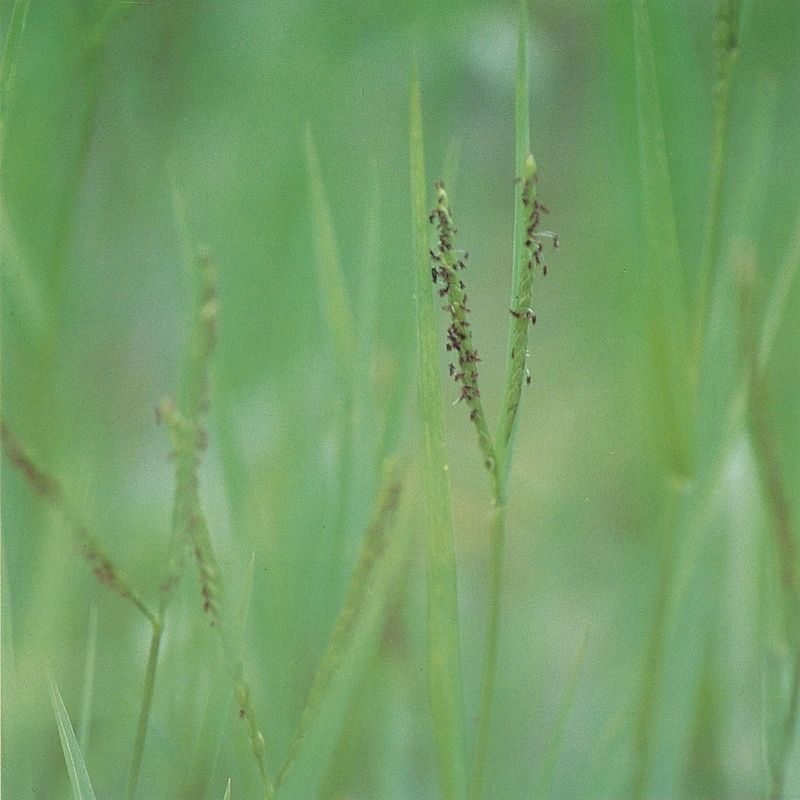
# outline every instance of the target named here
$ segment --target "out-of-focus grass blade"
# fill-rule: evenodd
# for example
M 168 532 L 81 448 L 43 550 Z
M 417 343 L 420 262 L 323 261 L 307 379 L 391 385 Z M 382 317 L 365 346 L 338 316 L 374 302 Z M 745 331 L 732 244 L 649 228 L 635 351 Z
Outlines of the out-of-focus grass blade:
M 0 196 L 0 262 L 3 266 L 4 276 L 7 280 L 6 284 L 14 303 L 19 305 L 21 313 L 15 315 L 15 325 L 27 330 L 32 339 L 42 335 L 45 328 L 45 308 L 41 290 L 20 245 L 12 226 L 4 201 Z
M 658 371 L 659 383 L 658 401 L 653 404 L 653 413 L 660 423 L 663 445 L 672 469 L 678 477 L 689 474 L 689 446 L 687 440 L 689 425 L 689 388 L 687 368 L 689 318 L 687 297 L 678 243 L 654 54 L 645 0 L 633 0 L 636 88 L 642 205 L 646 246 L 645 282 L 652 304 L 650 315 L 654 348 L 654 373 Z
M 334 355 L 341 374 L 346 375 L 352 370 L 351 354 L 357 351 L 354 319 L 338 254 L 333 223 L 322 176 L 322 172 L 311 129 L 307 128 L 306 136 L 306 151 L 312 203 L 312 221 L 316 238 L 319 290 L 323 313 L 330 335 Z
M 57 686 L 52 676 L 49 681 L 51 699 L 61 741 L 62 749 L 70 780 L 74 800 L 95 800 L 95 796 L 83 758 L 82 753 L 77 740 L 69 717 Z
M 310 126 L 306 131 L 306 153 L 312 205 L 312 225 L 316 245 L 317 283 L 323 318 L 326 324 L 337 374 L 342 376 L 341 424 L 338 431 L 337 486 L 334 499 L 332 548 L 329 559 L 330 566 L 328 596 L 338 599 L 338 587 L 344 577 L 345 547 L 344 540 L 349 523 L 353 492 L 356 424 L 354 419 L 358 393 L 357 379 L 363 379 L 359 373 L 357 360 L 352 357 L 359 352 L 356 324 L 338 252 L 332 215 L 327 198 L 319 159 Z
M 205 711 L 191 761 L 191 786 L 198 791 L 210 784 L 214 777 L 214 772 L 219 759 L 225 737 L 229 736 L 234 698 L 230 672 L 236 672 L 251 598 L 254 578 L 255 554 L 251 554 L 244 573 L 239 594 L 229 627 L 222 631 L 224 653 L 219 654 L 222 665 L 209 687 Z M 224 669 L 227 661 L 228 670 Z
M 345 599 L 328 646 L 315 675 L 299 722 L 277 780 L 281 795 L 289 797 L 319 797 L 320 786 L 339 735 L 350 694 L 373 655 L 384 621 L 387 607 L 394 593 L 408 555 L 410 537 L 390 535 L 401 489 L 396 464 L 389 469 L 362 545 Z
M 7 100 L 12 88 L 16 60 L 24 32 L 30 0 L 15 0 L 3 46 L 2 60 L 0 60 L 0 108 L 5 118 Z M 2 153 L 2 127 L 0 127 L 0 156 Z M 2 118 L 0 118 L 0 126 L 2 126 Z
M 231 779 L 229 778 L 227 782 L 227 785 L 223 800 L 231 800 L 232 795 L 231 792 Z
M 380 255 L 380 234 L 381 202 L 378 179 L 377 165 L 373 165 L 372 174 L 372 190 L 366 216 L 364 258 L 364 273 L 360 281 L 358 325 L 358 337 L 360 370 L 365 377 L 370 376 L 378 319 Z M 363 387 L 370 388 L 370 380 L 363 380 Z
M 543 800 L 550 796 L 553 778 L 566 731 L 568 719 L 574 702 L 578 681 L 585 658 L 588 639 L 588 632 L 584 636 L 579 648 L 562 697 L 555 723 L 545 755 L 538 785 L 534 796 Z
M 86 655 L 78 738 L 79 746 L 82 751 L 86 750 L 91 722 L 92 701 L 94 692 L 94 680 L 97 646 L 97 634 L 98 620 L 96 603 L 92 603 L 90 607 L 87 628 L 87 636 Z
M 798 220 L 793 239 L 772 289 L 764 315 L 757 357 L 758 374 L 763 375 L 766 369 L 794 283 L 800 269 L 800 218 Z
M 719 258 L 721 235 L 723 188 L 725 174 L 733 72 L 738 56 L 740 0 L 717 0 L 713 41 L 714 47 L 713 126 L 711 153 L 711 171 L 708 201 L 708 214 L 693 330 L 694 368 L 699 369 L 708 321 Z
M 418 77 L 415 69 L 411 80 L 410 107 L 410 152 L 413 238 L 416 273 L 416 305 L 419 383 L 419 418 L 422 440 L 420 475 L 423 489 L 427 538 L 428 623 L 428 679 L 442 794 L 445 800 L 464 797 L 466 793 L 466 765 L 456 568 L 450 487 L 447 458 L 435 310 L 431 289 L 421 105 Z
M 249 611 L 252 594 L 255 564 L 255 553 L 251 553 L 242 583 L 242 586 L 233 617 L 232 624 L 232 645 L 238 653 L 244 634 L 246 622 Z

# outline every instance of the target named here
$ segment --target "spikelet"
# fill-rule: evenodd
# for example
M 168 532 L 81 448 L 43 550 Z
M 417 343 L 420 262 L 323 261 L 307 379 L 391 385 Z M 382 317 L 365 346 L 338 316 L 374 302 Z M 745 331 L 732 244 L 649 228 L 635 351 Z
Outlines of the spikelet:
M 432 262 L 431 277 L 440 297 L 447 302 L 443 307 L 451 320 L 447 330 L 446 350 L 455 360 L 449 364 L 450 375 L 460 386 L 460 392 L 457 402 L 464 401 L 470 410 L 470 419 L 476 427 L 479 444 L 487 470 L 492 471 L 495 461 L 494 449 L 480 398 L 477 366 L 480 361 L 477 350 L 473 344 L 468 315 L 470 311 L 463 274 L 469 254 L 457 250 L 455 246 L 455 230 L 443 183 L 439 181 L 435 185 L 437 193 L 437 204 L 429 216 L 430 222 L 436 226 L 438 236 L 436 249 L 430 251 Z

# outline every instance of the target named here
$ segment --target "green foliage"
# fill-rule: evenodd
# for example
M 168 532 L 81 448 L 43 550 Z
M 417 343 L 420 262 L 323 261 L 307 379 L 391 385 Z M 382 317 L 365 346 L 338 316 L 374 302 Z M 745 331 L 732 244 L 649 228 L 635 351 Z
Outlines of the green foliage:
M 494 2 L 320 3 L 14 3 L 0 4 L 0 315 L 2 402 L 2 793 L 11 798 L 70 796 L 62 755 L 104 797 L 440 798 L 792 797 L 798 794 L 800 419 L 797 414 L 800 241 L 800 61 L 798 4 L 643 0 Z M 453 313 L 480 360 L 468 380 L 481 394 L 456 404 L 445 347 Z M 535 208 L 524 197 L 546 204 L 564 244 L 546 277 L 526 241 Z M 442 213 L 456 255 L 432 287 L 429 245 L 439 256 L 430 210 Z M 409 155 L 408 62 L 419 63 L 420 94 Z M 197 259 L 200 238 L 215 261 Z
M 70 719 L 55 681 L 50 679 L 50 692 L 53 709 L 56 719 L 63 754 L 70 780 L 74 800 L 94 800 L 95 796 L 84 761 L 83 756 L 73 729 Z

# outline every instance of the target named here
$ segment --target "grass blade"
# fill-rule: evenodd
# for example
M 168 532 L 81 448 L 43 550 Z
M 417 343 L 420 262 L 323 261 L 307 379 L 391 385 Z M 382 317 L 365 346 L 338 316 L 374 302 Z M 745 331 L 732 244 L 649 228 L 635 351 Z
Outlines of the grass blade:
M 774 282 L 764 314 L 757 356 L 757 372 L 759 376 L 764 376 L 796 277 L 800 271 L 800 219 L 798 219 L 791 245 L 785 257 L 777 277 Z
M 69 717 L 57 686 L 52 676 L 49 680 L 49 688 L 54 712 L 61 742 L 62 750 L 70 780 L 74 800 L 95 800 L 95 796 L 78 742 Z
M 428 679 L 441 789 L 444 800 L 452 800 L 466 796 L 466 765 L 456 567 L 453 536 L 453 521 L 448 471 L 435 310 L 431 292 L 428 244 L 427 213 L 421 104 L 418 78 L 415 70 L 411 80 L 410 109 L 410 150 L 413 240 L 416 271 L 416 317 L 419 365 L 419 414 L 423 447 L 421 473 L 425 503 L 425 525 L 427 533 L 428 625 Z
M 353 647 L 360 628 L 364 628 L 367 621 L 363 610 L 368 606 L 368 594 L 376 595 L 381 593 L 377 585 L 376 577 L 389 550 L 389 540 L 388 533 L 397 509 L 401 491 L 401 484 L 397 463 L 389 465 L 383 486 L 359 552 L 344 604 L 340 612 L 329 643 L 315 675 L 298 725 L 293 735 L 286 758 L 277 776 L 276 785 L 280 786 L 299 757 L 305 742 L 312 735 L 312 730 L 327 700 L 332 682 Z
M 79 724 L 78 739 L 81 751 L 86 751 L 91 722 L 92 702 L 94 690 L 94 679 L 97 650 L 97 639 L 98 617 L 96 604 L 92 603 L 90 607 L 87 628 L 87 643 L 80 720 Z
M 659 401 L 654 410 L 654 418 L 660 420 L 663 446 L 671 468 L 678 477 L 686 477 L 689 472 L 689 448 L 687 437 L 689 424 L 687 358 L 687 349 L 682 340 L 688 327 L 687 299 L 677 235 L 655 60 L 645 0 L 634 0 L 634 24 L 636 87 L 641 182 L 646 254 L 645 275 L 648 297 L 653 298 L 650 314 L 654 356 L 654 370 L 659 376 Z
M 0 113 L 0 156 L 0 171 L 2 170 L 5 136 L 4 128 L 8 118 L 8 104 L 13 91 L 14 76 L 20 47 L 22 42 L 30 4 L 30 0 L 15 0 L 3 45 L 2 57 L 0 57 Z
M 507 364 L 507 371 L 503 395 L 504 401 L 495 442 L 498 465 L 502 485 L 509 471 L 517 420 L 522 378 L 517 369 L 518 359 L 524 356 L 527 348 L 528 320 L 511 317 L 509 324 Z M 527 0 L 520 0 L 515 100 L 515 177 L 522 178 L 530 155 L 529 69 L 528 56 L 528 15 Z M 512 283 L 511 308 L 517 309 L 519 297 L 526 295 L 530 301 L 530 288 L 522 285 L 528 281 L 526 242 L 526 215 L 521 192 L 517 192 L 515 196 L 514 213 Z
M 349 354 L 357 351 L 354 319 L 338 254 L 332 216 L 325 192 L 321 167 L 310 127 L 306 131 L 306 151 L 312 202 L 312 216 L 316 229 L 318 276 L 323 314 L 329 330 L 334 357 L 341 374 L 348 374 L 352 368 L 352 359 Z
M 231 792 L 231 779 L 229 778 L 227 782 L 226 790 L 224 795 L 223 800 L 231 800 L 232 795 Z
M 329 582 L 329 595 L 338 599 L 338 588 L 343 580 L 344 544 L 343 539 L 347 532 L 353 493 L 354 463 L 354 446 L 357 435 L 355 418 L 359 396 L 359 388 L 363 381 L 352 354 L 364 349 L 363 339 L 360 349 L 355 319 L 338 251 L 333 220 L 325 189 L 320 162 L 310 126 L 306 129 L 306 155 L 312 205 L 312 225 L 315 231 L 317 273 L 317 280 L 322 317 L 326 324 L 336 372 L 341 378 L 341 425 L 338 432 L 338 486 L 333 501 L 333 536 L 331 542 Z
M 708 321 L 715 273 L 718 262 L 722 213 L 723 186 L 727 148 L 733 74 L 738 55 L 740 0 L 718 0 L 715 14 L 714 55 L 713 127 L 711 155 L 711 179 L 709 191 L 708 211 L 698 298 L 694 322 L 694 370 L 699 369 Z

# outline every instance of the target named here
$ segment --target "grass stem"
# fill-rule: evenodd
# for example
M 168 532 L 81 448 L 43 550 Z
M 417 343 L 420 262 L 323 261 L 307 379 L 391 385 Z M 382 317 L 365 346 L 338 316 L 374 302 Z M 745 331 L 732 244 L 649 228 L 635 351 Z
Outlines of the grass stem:
M 695 310 L 693 340 L 693 379 L 696 383 L 699 373 L 706 330 L 710 311 L 711 299 L 719 254 L 724 179 L 727 151 L 733 73 L 738 54 L 740 0 L 717 0 L 713 41 L 714 49 L 713 124 L 711 152 L 711 170 L 706 227 L 697 304 Z
M 484 656 L 477 735 L 470 786 L 470 800 L 480 800 L 483 796 L 491 732 L 499 643 L 502 600 L 502 572 L 505 541 L 505 530 L 506 508 L 504 504 L 498 504 L 494 507 L 490 536 L 489 571 L 489 592 L 487 612 L 486 640 Z
M 125 800 L 134 800 L 137 790 L 147 731 L 148 729 L 154 691 L 163 624 L 161 617 L 157 617 L 152 620 L 152 631 L 137 728 L 132 751 L 130 772 L 125 795 Z

